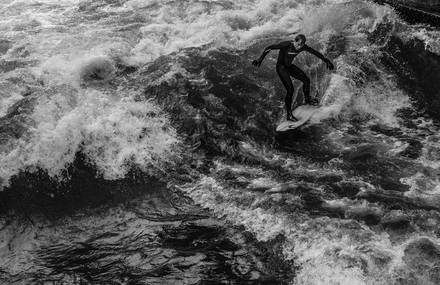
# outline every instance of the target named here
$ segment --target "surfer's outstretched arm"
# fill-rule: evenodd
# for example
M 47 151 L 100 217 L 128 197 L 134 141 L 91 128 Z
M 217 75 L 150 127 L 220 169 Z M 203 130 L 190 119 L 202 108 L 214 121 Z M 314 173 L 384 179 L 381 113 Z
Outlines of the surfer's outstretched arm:
M 319 52 L 309 46 L 305 46 L 304 49 L 306 51 L 314 55 L 319 58 L 324 62 L 325 62 L 328 69 L 333 70 L 334 68 L 334 66 L 332 62 L 327 58 Z
M 261 55 L 260 58 L 253 61 L 252 64 L 259 67 L 267 54 L 272 50 L 280 49 L 289 45 L 289 43 L 287 40 L 286 42 L 282 42 L 278 44 L 271 45 L 265 48 L 265 49 Z

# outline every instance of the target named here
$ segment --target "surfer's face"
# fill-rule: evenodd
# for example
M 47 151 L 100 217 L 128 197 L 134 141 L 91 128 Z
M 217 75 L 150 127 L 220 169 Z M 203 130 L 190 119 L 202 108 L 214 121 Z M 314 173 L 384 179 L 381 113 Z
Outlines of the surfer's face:
M 305 43 L 303 39 L 301 38 L 297 38 L 299 37 L 295 38 L 293 42 L 295 49 L 299 49 L 303 47 Z

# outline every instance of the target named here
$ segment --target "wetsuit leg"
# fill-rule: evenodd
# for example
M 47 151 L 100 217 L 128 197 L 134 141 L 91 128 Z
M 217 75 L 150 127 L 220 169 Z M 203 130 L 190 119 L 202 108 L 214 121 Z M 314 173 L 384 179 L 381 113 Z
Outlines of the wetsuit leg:
M 279 76 L 283 84 L 286 89 L 285 106 L 287 114 L 287 118 L 289 119 L 294 116 L 290 115 L 292 114 L 291 110 L 293 93 L 294 91 L 294 87 L 291 79 L 289 70 L 284 66 L 282 65 L 277 65 L 276 69 Z
M 289 69 L 289 74 L 296 79 L 301 81 L 303 85 L 302 87 L 304 96 L 305 104 L 309 104 L 311 103 L 310 90 L 310 80 L 304 71 L 303 71 L 298 67 L 294 65 L 290 65 L 288 69 Z

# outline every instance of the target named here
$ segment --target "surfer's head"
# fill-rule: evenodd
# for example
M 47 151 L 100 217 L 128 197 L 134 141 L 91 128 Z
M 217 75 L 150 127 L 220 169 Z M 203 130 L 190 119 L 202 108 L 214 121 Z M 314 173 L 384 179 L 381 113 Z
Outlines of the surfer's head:
M 305 45 L 306 39 L 305 35 L 301 34 L 298 34 L 294 39 L 293 43 L 295 48 L 298 49 L 302 48 Z

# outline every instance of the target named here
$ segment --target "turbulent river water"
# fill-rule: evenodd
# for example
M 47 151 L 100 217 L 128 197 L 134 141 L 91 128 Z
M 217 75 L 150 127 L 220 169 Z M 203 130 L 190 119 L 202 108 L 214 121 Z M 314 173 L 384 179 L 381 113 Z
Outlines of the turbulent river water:
M 365 1 L 319 0 L 178 0 L 0 0 L 0 284 L 440 284 L 440 31 L 434 26 L 404 23 L 392 8 Z M 267 45 L 293 37 L 297 31 L 306 34 L 310 45 L 332 59 L 337 69 L 330 73 L 318 59 L 303 53 L 294 61 L 312 78 L 312 93 L 321 99 L 322 109 L 305 128 L 277 135 L 274 128 L 283 118 L 284 90 L 275 70 L 275 53 L 270 54 L 259 69 L 250 64 Z M 302 98 L 300 83 L 295 82 L 295 94 Z

